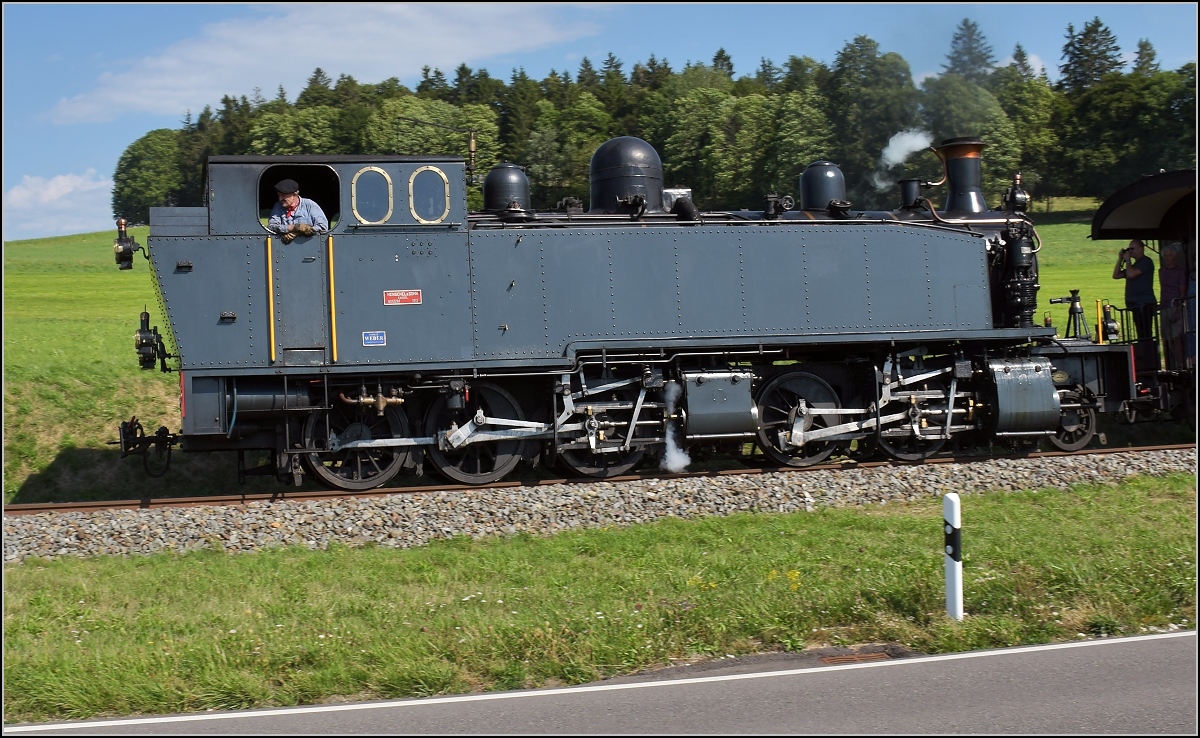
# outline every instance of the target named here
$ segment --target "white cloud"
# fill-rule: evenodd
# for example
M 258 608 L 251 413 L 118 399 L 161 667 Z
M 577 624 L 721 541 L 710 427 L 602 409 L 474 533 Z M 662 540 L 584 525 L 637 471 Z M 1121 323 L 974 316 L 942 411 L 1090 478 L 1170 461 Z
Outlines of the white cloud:
M 1044 70 L 1049 75 L 1050 70 L 1046 69 L 1045 64 L 1041 57 L 1036 54 L 1026 52 L 1026 60 L 1028 65 L 1035 75 L 1040 75 Z M 1010 54 L 1002 59 L 997 65 L 997 69 L 1009 66 L 1015 61 L 1015 57 Z
M 1027 53 L 1027 60 L 1029 67 L 1033 70 L 1036 75 L 1045 72 L 1049 78 L 1053 79 L 1057 77 L 1057 69 L 1049 69 L 1041 57 L 1033 53 Z
M 458 64 L 505 55 L 512 55 L 583 37 L 599 30 L 591 23 L 571 23 L 555 17 L 554 5 L 396 3 L 392 4 L 303 4 L 266 6 L 268 16 L 247 20 L 226 21 L 203 26 L 195 37 L 175 44 L 159 55 L 141 58 L 128 71 L 100 73 L 95 88 L 78 96 L 60 99 L 51 116 L 55 123 L 103 122 L 125 113 L 194 114 L 228 94 L 241 96 L 257 86 L 270 99 L 282 83 L 293 100 L 316 66 L 333 76 L 344 73 L 371 84 L 392 77 L 412 79 L 424 65 L 440 69 L 451 79 Z
M 913 75 L 914 84 L 918 87 L 920 87 L 926 79 L 939 77 L 942 73 L 940 69 L 939 71 L 926 71 Z
M 115 228 L 111 204 L 113 180 L 98 176 L 93 168 L 81 174 L 63 174 L 48 178 L 24 176 L 21 183 L 9 189 L 3 196 L 3 241 L 100 231 Z

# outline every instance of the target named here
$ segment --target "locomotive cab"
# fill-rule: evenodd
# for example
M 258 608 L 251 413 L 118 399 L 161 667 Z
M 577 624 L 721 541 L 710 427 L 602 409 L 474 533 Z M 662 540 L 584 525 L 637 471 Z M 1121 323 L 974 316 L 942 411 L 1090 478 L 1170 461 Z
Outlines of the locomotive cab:
M 1149 322 L 1149 335 L 1139 336 L 1132 311 L 1115 305 L 1097 306 L 1097 323 L 1113 325 L 1099 337 L 1117 345 L 1128 346 L 1135 359 L 1137 392 L 1123 407 L 1126 420 L 1169 415 L 1195 421 L 1196 367 L 1197 336 L 1196 329 L 1196 169 L 1187 169 L 1146 176 L 1112 194 L 1101 205 L 1093 219 L 1090 237 L 1094 240 L 1127 241 L 1140 238 L 1149 253 L 1157 256 L 1153 288 L 1160 301 Z M 1162 269 L 1175 269 L 1174 278 L 1166 281 L 1174 294 L 1162 295 Z

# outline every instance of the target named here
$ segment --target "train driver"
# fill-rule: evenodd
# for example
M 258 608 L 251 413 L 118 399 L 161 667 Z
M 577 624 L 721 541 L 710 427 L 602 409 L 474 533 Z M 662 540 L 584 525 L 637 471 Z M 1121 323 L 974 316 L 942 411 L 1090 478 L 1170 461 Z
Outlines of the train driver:
M 281 239 L 286 245 L 300 235 L 309 236 L 326 233 L 329 229 L 328 220 L 319 205 L 310 199 L 300 197 L 298 183 L 291 179 L 285 179 L 276 184 L 278 202 L 273 206 L 267 226 L 271 232 L 282 234 Z

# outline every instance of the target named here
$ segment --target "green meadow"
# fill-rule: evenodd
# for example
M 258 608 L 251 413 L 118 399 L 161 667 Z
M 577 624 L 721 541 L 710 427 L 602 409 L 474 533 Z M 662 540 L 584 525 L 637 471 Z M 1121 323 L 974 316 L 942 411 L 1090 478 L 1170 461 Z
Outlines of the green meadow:
M 1050 298 L 1069 297 L 1071 290 L 1078 290 L 1089 332 L 1095 338 L 1096 301 L 1124 307 L 1124 281 L 1111 279 L 1112 270 L 1119 250 L 1128 244 L 1123 241 L 1093 241 L 1089 238 L 1093 212 L 1066 210 L 1047 213 L 1030 213 L 1043 246 L 1038 254 L 1040 287 L 1035 322 L 1040 325 L 1047 311 L 1061 334 L 1066 330 L 1069 304 L 1050 304 Z
M 136 415 L 151 434 L 162 424 L 179 431 L 178 375 L 139 369 L 132 339 L 142 310 L 149 310 L 152 325 L 164 326 L 147 263 L 139 251 L 132 270 L 118 271 L 112 252 L 115 231 L 4 243 L 4 491 L 5 503 L 174 496 L 226 491 L 236 484 L 236 460 L 204 455 L 173 454 L 171 471 L 162 479 L 147 479 L 139 459 L 120 459 L 119 448 L 107 444 L 118 439 L 118 424 Z M 134 228 L 129 232 L 145 245 L 148 228 Z

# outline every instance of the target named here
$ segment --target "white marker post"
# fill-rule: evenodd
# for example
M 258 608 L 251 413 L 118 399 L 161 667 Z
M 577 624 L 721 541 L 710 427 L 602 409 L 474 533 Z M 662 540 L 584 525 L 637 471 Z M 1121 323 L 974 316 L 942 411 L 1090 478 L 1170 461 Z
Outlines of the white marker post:
M 961 541 L 961 503 L 957 493 L 945 493 L 943 500 L 944 524 L 946 611 L 948 616 L 955 621 L 963 620 L 962 558 Z

